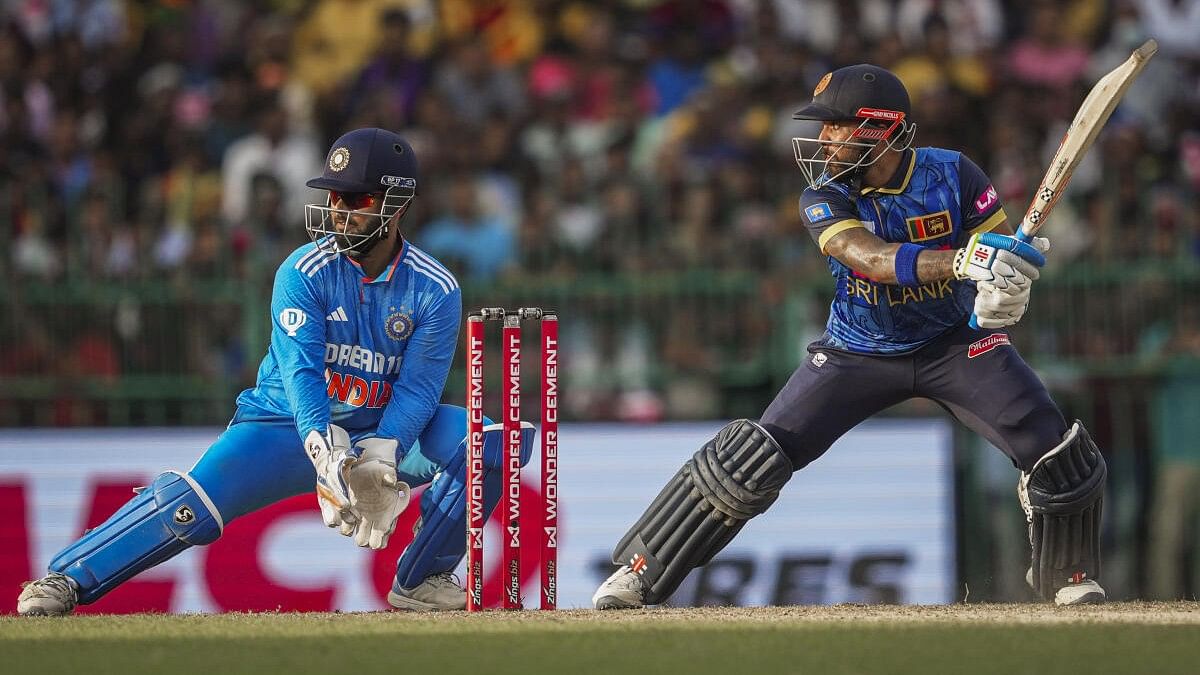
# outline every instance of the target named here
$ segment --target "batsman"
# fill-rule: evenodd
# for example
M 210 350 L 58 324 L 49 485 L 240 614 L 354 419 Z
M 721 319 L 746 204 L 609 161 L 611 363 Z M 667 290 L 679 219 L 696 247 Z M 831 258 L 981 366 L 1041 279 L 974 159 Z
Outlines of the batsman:
M 615 547 L 612 562 L 620 566 L 595 592 L 592 603 L 599 609 L 635 608 L 667 600 L 692 568 L 707 564 L 754 517 L 768 510 L 792 475 L 822 455 L 841 435 L 872 415 L 911 398 L 929 398 L 1005 453 L 1020 473 L 1018 495 L 1027 520 L 1032 553 L 1027 581 L 1041 598 L 1063 606 L 1104 602 L 1105 592 L 1099 583 L 1101 506 L 1106 474 L 1105 460 L 1080 421 L 1068 424 L 1037 376 L 1016 351 L 1004 329 L 1022 319 L 1050 244 L 1046 238 L 1016 239 L 991 181 L 977 165 L 958 151 L 912 146 L 916 130 L 906 89 L 894 73 L 863 63 L 828 72 L 816 85 L 811 102 L 793 117 L 821 122 L 819 137 L 792 139 L 796 159 L 809 184 L 800 200 L 801 216 L 837 283 L 825 332 L 758 420 L 731 421 L 687 461 Z

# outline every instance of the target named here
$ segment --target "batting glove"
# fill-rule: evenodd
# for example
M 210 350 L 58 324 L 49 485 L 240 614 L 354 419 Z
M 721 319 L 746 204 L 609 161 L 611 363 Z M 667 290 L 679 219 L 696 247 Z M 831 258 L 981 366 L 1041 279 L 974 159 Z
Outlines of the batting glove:
M 1031 281 L 1040 278 L 1039 268 L 1045 264 L 1044 254 L 1050 247 L 1048 239 L 1035 237 L 1031 243 L 1025 243 L 1012 236 L 990 233 L 972 235 L 965 246 L 957 250 L 954 261 L 954 276 L 960 280 L 973 280 L 977 282 L 990 282 L 999 288 L 1005 288 L 1012 284 L 1020 285 L 1023 280 Z
M 1032 281 L 1026 278 L 1022 284 L 1010 283 L 1002 289 L 991 282 L 978 282 L 974 308 L 977 323 L 980 328 L 998 328 L 1016 324 L 1023 316 L 1028 306 Z

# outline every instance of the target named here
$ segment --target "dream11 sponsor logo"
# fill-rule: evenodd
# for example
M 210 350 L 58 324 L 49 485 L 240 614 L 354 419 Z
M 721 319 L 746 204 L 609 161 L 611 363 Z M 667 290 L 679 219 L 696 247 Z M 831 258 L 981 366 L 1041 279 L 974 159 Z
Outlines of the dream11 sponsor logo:
M 308 494 L 287 499 L 230 522 L 217 542 L 183 551 L 178 557 L 200 556 L 196 564 L 211 611 L 333 611 L 346 588 L 345 569 L 329 569 L 328 579 L 337 579 L 324 585 L 299 584 L 279 577 L 275 570 L 280 556 L 278 532 L 284 532 L 299 519 L 310 519 L 324 536 L 321 546 L 340 551 L 344 546 L 351 556 L 371 556 L 365 568 L 355 564 L 354 569 L 367 569 L 371 578 L 365 581 L 377 608 L 386 608 L 398 558 L 411 540 L 413 527 L 420 515 L 416 507 L 402 513 L 387 548 L 377 551 L 355 548 L 352 541 L 320 526 L 321 519 L 315 496 Z M 44 565 L 57 551 L 42 543 L 45 537 L 31 527 L 36 522 L 44 531 L 67 525 L 32 518 L 32 483 L 9 476 L 0 481 L 0 508 L 6 517 L 0 520 L 0 613 L 13 613 L 22 582 L 45 575 Z M 93 604 L 78 606 L 76 613 L 90 614 L 179 611 L 182 571 L 168 563 L 145 576 L 135 576 Z M 108 474 L 85 485 L 76 510 L 77 535 L 101 523 L 131 498 L 133 488 L 147 485 L 150 475 L 115 479 Z M 483 593 L 485 607 L 499 608 L 506 574 L 501 574 L 498 545 L 487 566 Z M 527 546 L 521 550 L 521 582 L 528 597 L 537 597 L 538 547 Z M 521 499 L 528 513 L 535 513 L 540 499 L 537 488 L 522 484 Z M 498 508 L 486 528 L 491 541 L 500 542 L 504 525 Z M 290 553 L 286 564 L 300 566 L 306 563 L 303 555 Z M 46 556 L 46 560 L 34 560 L 35 550 Z M 420 488 L 414 493 L 413 504 L 420 502 Z
M 778 554 L 727 553 L 718 556 L 706 565 L 692 571 L 666 604 L 673 606 L 694 606 L 803 605 L 844 603 L 883 604 L 901 604 L 906 602 L 906 575 L 911 567 L 912 557 L 907 550 L 883 548 L 852 552 L 848 554 L 819 550 Z M 591 566 L 597 585 L 612 572 L 612 562 L 601 556 L 592 562 Z M 629 562 L 637 572 L 638 562 L 638 557 Z

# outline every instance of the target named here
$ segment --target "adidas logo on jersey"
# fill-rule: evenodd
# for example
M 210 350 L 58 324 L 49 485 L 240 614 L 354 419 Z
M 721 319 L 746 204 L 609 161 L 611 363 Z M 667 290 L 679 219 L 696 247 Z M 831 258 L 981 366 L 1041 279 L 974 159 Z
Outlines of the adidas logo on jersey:
M 339 306 L 325 318 L 327 321 L 340 322 L 345 322 L 349 321 L 343 307 Z

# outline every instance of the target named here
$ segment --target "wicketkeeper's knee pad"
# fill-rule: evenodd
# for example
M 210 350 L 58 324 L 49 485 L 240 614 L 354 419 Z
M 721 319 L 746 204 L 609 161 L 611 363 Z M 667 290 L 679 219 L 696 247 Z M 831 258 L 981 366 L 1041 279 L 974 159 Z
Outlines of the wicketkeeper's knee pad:
M 729 423 L 691 458 L 669 482 L 614 549 L 613 563 L 627 565 L 642 577 L 645 604 L 660 604 L 672 594 L 691 569 L 705 564 L 729 543 L 749 519 L 767 510 L 793 473 L 791 462 L 771 435 L 757 423 L 743 419 Z
M 1034 588 L 1045 600 L 1053 599 L 1058 589 L 1085 579 L 1098 579 L 1101 569 L 1100 538 L 1103 492 L 1106 476 L 1106 464 L 1100 452 L 1080 422 L 1076 421 L 1060 444 L 1044 455 L 1028 474 L 1022 474 L 1018 488 L 1018 494 L 1027 518 L 1032 549 L 1032 579 Z
M 219 538 L 224 525 L 220 515 L 200 485 L 186 473 L 169 471 L 162 474 L 100 525 L 86 532 L 80 539 L 57 554 L 50 563 L 49 570 L 67 575 L 78 584 L 80 604 L 94 602 L 124 581 L 145 570 L 166 561 L 191 546 L 209 544 Z
M 414 588 L 430 575 L 456 569 L 466 551 L 466 439 L 464 438 L 441 472 L 436 476 L 421 498 L 421 518 L 415 531 L 415 536 L 398 561 L 395 585 L 402 588 Z M 484 428 L 484 470 L 483 474 L 485 519 L 490 516 L 500 498 L 502 471 L 506 455 L 502 424 L 493 424 Z M 520 465 L 525 466 L 530 459 L 536 433 L 533 424 L 522 421 Z

